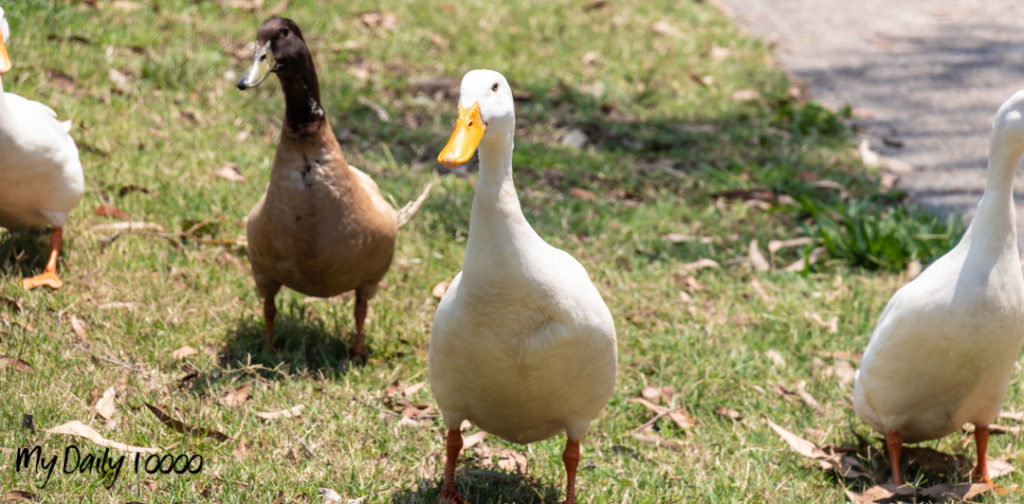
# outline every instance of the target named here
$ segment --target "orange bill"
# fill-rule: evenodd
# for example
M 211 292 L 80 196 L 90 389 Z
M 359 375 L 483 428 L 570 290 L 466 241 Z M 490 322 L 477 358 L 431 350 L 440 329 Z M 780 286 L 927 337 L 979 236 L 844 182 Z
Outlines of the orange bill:
M 471 159 L 484 133 L 486 127 L 481 119 L 479 103 L 474 103 L 470 108 L 464 108 L 460 103 L 457 121 L 455 127 L 447 144 L 438 156 L 438 162 L 450 169 L 466 162 Z
M 12 64 L 6 48 L 6 46 L 2 40 L 0 40 L 0 75 L 10 70 L 12 66 Z

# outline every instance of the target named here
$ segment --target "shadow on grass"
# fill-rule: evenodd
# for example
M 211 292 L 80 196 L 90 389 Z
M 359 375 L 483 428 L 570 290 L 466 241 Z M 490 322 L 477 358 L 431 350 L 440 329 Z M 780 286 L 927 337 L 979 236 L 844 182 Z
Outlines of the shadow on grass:
M 456 475 L 456 484 L 460 496 L 470 504 L 556 504 L 561 502 L 563 489 L 533 480 L 529 475 L 523 476 L 481 468 L 470 459 L 466 465 L 460 457 L 460 469 Z M 441 485 L 440 478 L 433 480 L 420 480 L 416 489 L 401 489 L 392 494 L 390 500 L 391 504 L 437 504 Z
M 317 313 L 301 301 L 292 300 L 284 306 L 279 298 L 279 310 L 275 321 L 274 338 L 274 350 L 268 352 L 264 345 L 264 324 L 262 313 L 245 316 L 234 330 L 229 331 L 224 345 L 218 357 L 219 364 L 226 368 L 238 368 L 258 365 L 268 369 L 274 369 L 284 365 L 289 372 L 302 372 L 327 376 L 335 376 L 346 373 L 351 365 L 351 348 L 354 341 L 354 333 L 347 324 L 348 319 L 338 320 L 340 313 L 331 313 L 329 317 Z M 368 350 L 373 358 L 373 339 L 372 334 L 367 337 Z M 278 372 L 264 372 L 267 378 L 282 377 Z
M 39 274 L 44 270 L 49 256 L 49 246 L 50 228 L 37 230 L 12 232 L 8 231 L 0 231 L 0 274 L 12 276 L 16 279 Z M 58 261 L 58 267 L 61 272 L 60 265 L 68 251 L 63 251 Z

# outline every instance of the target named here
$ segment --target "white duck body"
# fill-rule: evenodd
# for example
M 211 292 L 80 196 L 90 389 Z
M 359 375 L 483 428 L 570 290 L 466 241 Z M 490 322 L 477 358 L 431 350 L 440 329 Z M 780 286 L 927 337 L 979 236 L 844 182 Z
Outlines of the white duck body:
M 70 121 L 58 122 L 54 111 L 41 103 L 25 99 L 12 93 L 3 93 L 0 97 L 0 196 L 0 226 L 17 230 L 50 226 L 63 227 L 69 211 L 77 205 L 84 192 L 84 179 L 77 149 L 70 135 Z
M 0 226 L 17 230 L 50 226 L 63 227 L 69 211 L 77 205 L 84 192 L 84 179 L 77 149 L 69 133 L 71 126 L 70 121 L 57 121 L 55 112 L 47 106 L 11 93 L 3 92 L 2 76 L 0 79 Z M 0 30 L 3 42 L 0 46 L 3 62 L 0 75 L 9 67 L 6 45 L 9 35 L 9 26 L 0 7 Z
M 511 92 L 505 79 L 494 71 L 473 71 L 463 80 L 461 104 L 468 106 L 477 100 L 487 129 L 479 145 L 480 171 L 471 213 L 469 234 L 462 272 L 455 277 L 440 303 L 434 319 L 429 350 L 430 383 L 448 428 L 457 430 L 466 418 L 483 429 L 513 442 L 527 443 L 551 437 L 564 429 L 571 440 L 582 440 L 592 419 L 601 411 L 613 391 L 617 362 L 615 330 L 612 316 L 584 268 L 569 254 L 546 243 L 525 220 L 513 183 L 511 162 L 514 121 Z M 500 82 L 500 89 L 491 96 L 480 96 L 476 88 L 490 89 L 490 81 Z
M 900 432 L 905 443 L 944 437 L 968 422 L 987 427 L 998 415 L 1024 336 L 1024 284 L 1017 245 L 1012 189 L 1013 170 L 1024 151 L 1024 91 L 1019 91 L 999 109 L 992 131 L 987 186 L 975 218 L 959 243 L 912 281 L 897 291 L 884 310 L 863 356 L 854 385 L 854 408 L 859 417 L 880 433 Z

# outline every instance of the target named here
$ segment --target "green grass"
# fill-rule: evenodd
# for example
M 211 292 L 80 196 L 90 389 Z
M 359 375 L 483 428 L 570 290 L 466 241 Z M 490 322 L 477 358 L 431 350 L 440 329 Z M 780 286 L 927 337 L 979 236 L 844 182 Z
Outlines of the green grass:
M 899 194 L 883 193 L 853 154 L 844 117 L 788 97 L 789 85 L 763 45 L 739 34 L 723 15 L 704 2 L 454 2 L 435 5 L 398 1 L 293 2 L 285 13 L 301 25 L 318 67 L 324 104 L 348 159 L 373 175 L 384 191 L 403 203 L 436 177 L 434 157 L 446 141 L 457 108 L 450 88 L 425 89 L 422 81 L 444 77 L 456 84 L 466 70 L 483 66 L 503 71 L 517 92 L 516 181 L 527 217 L 542 236 L 577 257 L 589 270 L 616 318 L 621 365 L 615 393 L 585 441 L 578 485 L 581 502 L 839 502 L 845 484 L 792 453 L 763 421 L 765 417 L 822 443 L 849 444 L 870 433 L 849 409 L 850 390 L 825 373 L 832 362 L 819 351 L 862 350 L 885 301 L 904 279 L 894 274 L 914 258 L 927 262 L 958 239 L 962 228 L 904 208 Z M 441 177 L 418 216 L 400 232 L 395 262 L 371 307 L 367 328 L 370 363 L 351 367 L 345 359 L 353 330 L 350 296 L 324 301 L 282 291 L 274 355 L 261 350 L 262 314 L 242 246 L 229 243 L 244 234 L 244 218 L 266 185 L 284 109 L 276 78 L 242 94 L 233 83 L 249 63 L 231 54 L 251 43 L 266 12 L 246 12 L 215 1 L 167 0 L 129 12 L 107 6 L 33 0 L 6 6 L 13 33 L 9 46 L 15 68 L 3 78 L 5 90 L 45 102 L 73 122 L 89 186 L 83 202 L 71 215 L 60 265 L 64 290 L 23 292 L 15 281 L 42 269 L 47 241 L 40 233 L 0 233 L 0 353 L 29 361 L 32 373 L 0 370 L 0 489 L 30 490 L 46 502 L 180 501 L 205 502 L 319 502 L 321 486 L 366 503 L 434 503 L 441 476 L 443 441 L 439 417 L 405 426 L 385 390 L 393 380 L 405 386 L 425 381 L 429 330 L 436 304 L 430 289 L 459 271 L 464 250 L 475 175 L 462 170 Z M 109 491 L 96 475 L 56 473 L 43 490 L 41 476 L 14 471 L 15 449 L 39 444 L 51 455 L 76 440 L 20 427 L 27 413 L 41 429 L 80 419 L 113 440 L 205 457 L 199 476 L 123 474 Z M 564 492 L 560 437 L 522 448 L 488 437 L 485 447 L 523 451 L 529 462 L 525 475 L 486 471 L 479 446 L 461 458 L 460 492 L 472 502 L 557 502 Z M 684 407 L 698 424 L 685 432 L 663 418 L 655 431 L 679 450 L 638 441 L 632 434 L 652 413 L 630 400 L 646 385 L 675 387 L 671 404 Z M 203 224 L 195 233 L 208 240 L 89 230 L 112 220 L 91 211 L 104 202 L 175 233 Z M 747 261 L 748 242 L 811 236 L 811 246 L 777 251 L 771 272 L 755 274 Z M 148 411 L 146 403 L 159 405 L 189 424 L 223 431 L 230 441 L 173 432 Z M 95 418 L 89 406 L 109 386 L 117 391 L 116 427 Z M 825 408 L 824 415 L 772 391 L 776 384 L 793 390 L 801 380 Z M 989 453 L 1018 464 L 1024 454 L 1015 436 L 996 436 Z M 398 17 L 398 30 L 370 29 L 359 15 L 379 8 Z M 252 381 L 251 401 L 231 409 L 220 401 L 226 393 Z M 821 245 L 826 258 L 796 274 L 781 271 Z M 570 129 L 582 130 L 592 141 L 580 150 L 561 145 L 561 137 Z M 300 417 L 265 421 L 254 414 L 298 406 L 306 406 Z M 248 180 L 239 184 L 213 175 L 225 163 L 236 163 Z M 1024 409 L 1020 388 L 1011 386 L 1005 409 Z M 963 453 L 961 435 L 928 445 Z M 835 334 L 810 319 L 810 313 L 839 320 Z M 689 272 L 685 266 L 703 257 L 722 267 Z M 185 344 L 200 352 L 181 361 L 170 354 Z M 719 407 L 737 409 L 744 417 L 736 422 L 716 413 Z M 730 98 L 744 88 L 759 92 L 752 102 Z M 747 201 L 755 188 L 781 197 Z M 72 316 L 85 323 L 84 341 L 71 327 Z M 410 400 L 431 405 L 428 386 Z M 597 195 L 594 201 L 571 196 L 577 187 Z M 676 35 L 652 29 L 660 21 L 676 28 Z M 360 97 L 384 108 L 386 123 Z M 54 71 L 65 72 L 74 82 L 59 84 Z M 111 80 L 112 69 L 127 77 L 122 85 Z M 769 296 L 756 294 L 754 278 Z M 1001 484 L 1021 484 L 1018 474 Z

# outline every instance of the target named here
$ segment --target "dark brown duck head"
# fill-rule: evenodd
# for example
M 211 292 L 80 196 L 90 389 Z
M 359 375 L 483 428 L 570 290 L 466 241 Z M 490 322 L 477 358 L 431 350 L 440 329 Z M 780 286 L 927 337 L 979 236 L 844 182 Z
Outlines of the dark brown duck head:
M 300 29 L 294 21 L 286 18 L 271 18 L 262 23 L 258 30 L 252 65 L 237 83 L 237 87 L 242 90 L 258 86 L 272 72 L 277 74 L 285 94 L 286 108 L 286 124 L 294 130 L 324 119 L 324 112 L 321 106 L 317 76 L 313 61 Z

